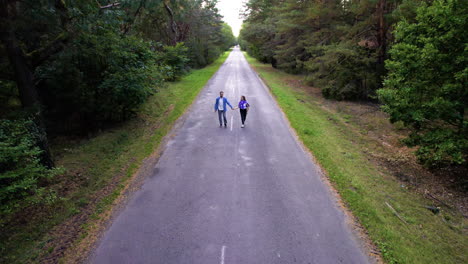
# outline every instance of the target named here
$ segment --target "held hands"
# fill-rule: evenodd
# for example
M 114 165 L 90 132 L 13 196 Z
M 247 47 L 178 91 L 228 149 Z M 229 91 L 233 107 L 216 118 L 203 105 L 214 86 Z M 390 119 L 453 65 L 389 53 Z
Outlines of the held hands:
M 236 110 L 240 108 L 236 107 L 234 107 L 236 108 L 231 107 L 232 110 Z M 214 110 L 214 112 L 217 112 L 217 110 Z

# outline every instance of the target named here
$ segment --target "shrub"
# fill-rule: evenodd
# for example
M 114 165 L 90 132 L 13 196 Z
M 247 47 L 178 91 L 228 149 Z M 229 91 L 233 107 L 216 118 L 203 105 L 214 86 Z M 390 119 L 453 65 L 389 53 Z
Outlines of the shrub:
M 416 154 L 420 162 L 429 167 L 445 166 L 452 164 L 461 164 L 465 162 L 465 155 L 462 153 L 468 149 L 468 140 L 466 140 L 466 136 L 459 134 L 450 129 L 440 128 L 421 133 L 413 133 L 406 139 L 403 141 L 409 146 L 419 146 Z
M 162 51 L 158 53 L 156 61 L 158 65 L 165 70 L 164 73 L 164 79 L 168 81 L 176 81 L 188 71 L 188 65 L 189 59 L 187 56 L 188 52 L 188 48 L 184 44 L 180 42 L 173 46 L 163 46 Z
M 164 82 L 164 69 L 156 63 L 156 53 L 151 50 L 150 43 L 131 36 L 120 36 L 116 32 L 106 31 L 101 34 L 97 32 L 90 34 L 83 34 L 75 39 L 70 49 L 62 53 L 51 63 L 38 69 L 37 74 L 43 81 L 40 86 L 40 93 L 47 108 L 49 116 L 59 120 L 66 119 L 72 116 L 77 116 L 88 125 L 95 125 L 105 121 L 121 121 L 130 117 L 143 102 Z M 79 123 L 80 119 L 74 122 Z
M 405 142 L 412 146 L 420 146 L 416 153 L 420 160 L 428 166 L 440 166 L 466 163 L 468 150 L 468 122 L 466 118 L 466 111 L 468 107 L 468 90 L 466 86 L 468 82 L 468 51 L 467 46 L 468 36 L 465 31 L 468 26 L 468 12 L 466 2 L 459 0 L 435 0 L 432 5 L 423 4 L 417 11 L 417 16 L 415 22 L 402 21 L 397 26 L 395 33 L 397 43 L 390 50 L 391 59 L 385 63 L 389 73 L 384 83 L 384 88 L 378 91 L 379 98 L 384 103 L 383 110 L 389 113 L 392 122 L 401 121 L 412 130 L 411 136 Z
M 222 52 L 222 48 L 216 45 L 204 43 L 199 40 L 192 40 L 186 43 L 189 49 L 188 56 L 190 60 L 190 65 L 194 68 L 200 68 L 208 65 L 216 60 Z
M 37 146 L 40 135 L 39 130 L 34 122 L 29 119 L 22 119 L 13 121 L 1 119 L 0 122 L 0 215 L 12 213 L 25 206 L 40 202 L 45 198 L 52 198 L 54 193 L 46 188 L 46 181 L 61 171 L 57 169 L 49 169 L 40 162 L 40 157 L 42 152 Z

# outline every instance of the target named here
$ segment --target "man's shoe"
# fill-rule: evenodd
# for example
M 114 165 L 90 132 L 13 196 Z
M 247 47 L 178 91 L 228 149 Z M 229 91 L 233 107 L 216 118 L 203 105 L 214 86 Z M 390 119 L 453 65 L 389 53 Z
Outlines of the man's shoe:
M 243 125 L 242 123 L 241 128 L 244 128 L 244 124 Z
M 224 126 L 227 127 L 227 123 L 225 123 Z

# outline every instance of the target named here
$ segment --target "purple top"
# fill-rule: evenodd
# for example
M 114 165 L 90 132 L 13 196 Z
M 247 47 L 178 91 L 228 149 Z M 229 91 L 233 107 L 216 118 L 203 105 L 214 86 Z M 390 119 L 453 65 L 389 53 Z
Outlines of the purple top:
M 250 106 L 247 101 L 243 100 L 241 100 L 238 105 L 239 108 L 242 109 L 246 109 Z

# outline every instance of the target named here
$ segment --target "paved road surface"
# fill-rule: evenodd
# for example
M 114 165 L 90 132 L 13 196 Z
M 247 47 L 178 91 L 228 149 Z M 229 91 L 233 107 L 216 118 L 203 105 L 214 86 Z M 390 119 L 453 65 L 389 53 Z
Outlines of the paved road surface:
M 124 210 L 118 215 L 104 235 L 92 257 L 92 263 L 228 264 L 319 263 L 369 263 L 345 222 L 345 218 L 317 172 L 317 168 L 292 135 L 277 105 L 238 49 L 234 49 L 227 60 L 202 91 L 181 127 L 175 131 L 175 137 L 169 142 L 152 175 L 132 197 Z M 238 110 L 228 112 L 228 128 L 220 128 L 213 107 L 215 99 L 221 89 L 233 105 L 239 101 L 240 96 L 245 94 L 252 107 L 247 117 L 246 128 L 240 128 L 240 115 Z

